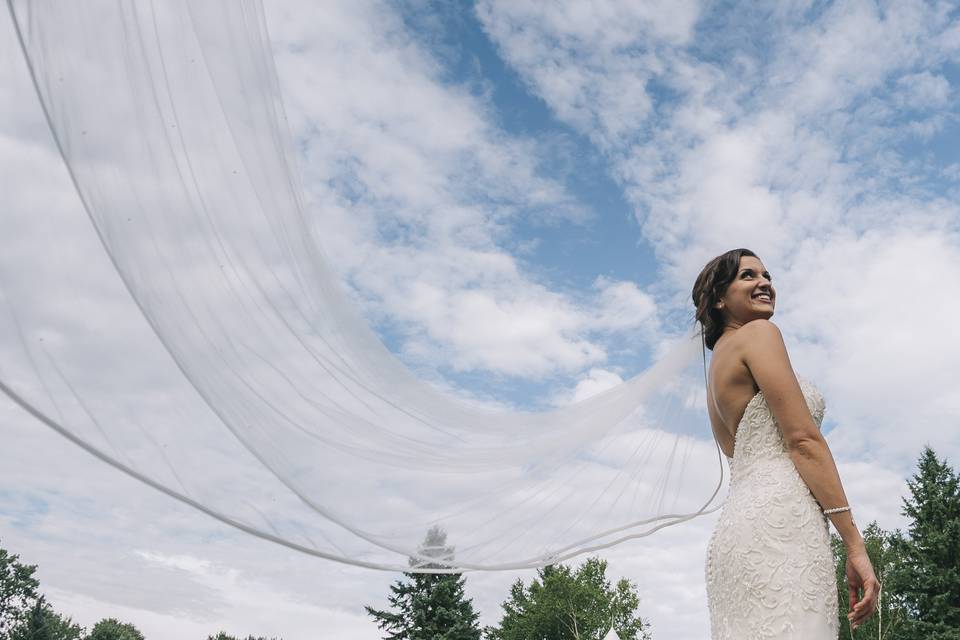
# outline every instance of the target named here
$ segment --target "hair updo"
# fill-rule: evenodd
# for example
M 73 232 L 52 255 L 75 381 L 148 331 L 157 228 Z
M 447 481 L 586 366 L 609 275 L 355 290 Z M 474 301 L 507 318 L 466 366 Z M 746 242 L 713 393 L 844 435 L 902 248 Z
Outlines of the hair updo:
M 695 281 L 692 292 L 693 303 L 696 309 L 695 320 L 701 323 L 706 347 L 711 351 L 723 332 L 724 323 L 721 311 L 714 306 L 724 294 L 738 272 L 741 257 L 745 256 L 758 257 L 750 249 L 740 248 L 725 252 L 709 261 L 704 267 Z

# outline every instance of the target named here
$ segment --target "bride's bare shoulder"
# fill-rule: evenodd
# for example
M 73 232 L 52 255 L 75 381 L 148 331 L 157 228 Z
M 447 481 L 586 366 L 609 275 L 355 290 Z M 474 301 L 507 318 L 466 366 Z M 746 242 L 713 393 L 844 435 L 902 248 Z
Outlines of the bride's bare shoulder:
M 780 335 L 780 331 L 776 324 L 770 319 L 757 318 L 745 323 L 738 332 L 738 334 L 747 335 L 754 335 L 759 337 L 767 334 L 774 335 L 772 334 Z
M 772 340 L 782 342 L 782 335 L 777 325 L 770 320 L 761 318 L 752 320 L 743 325 L 736 331 L 722 337 L 722 342 L 738 347 L 752 342 Z
M 743 325 L 736 333 L 738 354 L 741 360 L 751 372 L 758 386 L 763 389 L 763 381 L 759 379 L 763 377 L 765 373 L 778 375 L 792 370 L 789 357 L 782 333 L 776 324 L 766 319 L 755 319 Z
M 736 336 L 740 345 L 744 347 L 782 347 L 783 343 L 782 333 L 777 325 L 769 319 L 755 319 L 746 323 L 737 331 Z
M 776 324 L 766 319 L 755 319 L 746 323 L 730 335 L 723 347 L 725 359 L 732 358 L 748 365 L 752 358 L 775 352 L 785 352 L 785 347 L 782 334 Z

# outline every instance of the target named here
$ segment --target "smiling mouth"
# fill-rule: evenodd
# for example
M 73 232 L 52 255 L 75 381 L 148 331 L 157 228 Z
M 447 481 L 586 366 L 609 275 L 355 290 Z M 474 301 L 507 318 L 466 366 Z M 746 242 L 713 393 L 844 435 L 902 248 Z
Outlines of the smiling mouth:
M 754 299 L 769 303 L 772 303 L 772 298 L 767 294 L 760 294 L 756 296 L 754 296 Z

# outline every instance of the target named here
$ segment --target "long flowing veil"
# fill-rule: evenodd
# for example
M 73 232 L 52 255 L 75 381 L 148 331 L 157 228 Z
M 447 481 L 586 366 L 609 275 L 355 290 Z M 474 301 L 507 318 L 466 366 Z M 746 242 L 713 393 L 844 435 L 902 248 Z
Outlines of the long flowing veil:
M 99 239 L 153 337 L 139 352 L 103 328 L 111 310 L 69 308 L 47 296 L 41 282 L 83 277 L 58 271 L 49 254 L 23 254 L 14 273 L 1 273 L 4 364 L 0 374 L 0 389 L 36 419 L 122 472 L 243 531 L 312 555 L 366 567 L 436 572 L 536 567 L 652 533 L 713 510 L 723 481 L 723 462 L 705 419 L 700 337 L 681 330 L 648 346 L 653 365 L 615 387 L 560 408 L 532 412 L 492 405 L 420 379 L 391 353 L 368 325 L 320 248 L 325 224 L 305 206 L 291 135 L 288 130 L 262 8 L 257 1 L 128 3 L 7 0 L 51 132 Z M 418 545 L 430 527 L 442 527 L 453 549 L 440 557 Z

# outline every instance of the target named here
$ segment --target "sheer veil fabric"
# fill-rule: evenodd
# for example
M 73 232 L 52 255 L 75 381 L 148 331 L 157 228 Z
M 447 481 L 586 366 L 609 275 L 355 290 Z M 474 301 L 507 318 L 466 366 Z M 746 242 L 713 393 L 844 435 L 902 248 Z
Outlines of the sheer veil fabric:
M 648 347 L 654 365 L 611 389 L 561 408 L 532 411 L 493 405 L 420 380 L 385 347 L 368 325 L 322 252 L 323 220 L 305 207 L 292 139 L 287 126 L 263 12 L 259 2 L 77 3 L 7 0 L 53 138 L 106 253 L 151 336 L 137 353 L 105 327 L 106 316 L 91 312 L 80 321 L 30 282 L 70 282 L 83 273 L 60 272 L 50 255 L 22 255 L 15 274 L 1 273 L 4 364 L 0 388 L 32 416 L 110 465 L 242 531 L 323 558 L 377 569 L 435 572 L 514 569 L 541 566 L 662 530 L 716 509 L 725 463 L 706 423 L 699 337 L 681 332 Z M 422 546 L 429 528 L 442 527 L 451 550 Z

